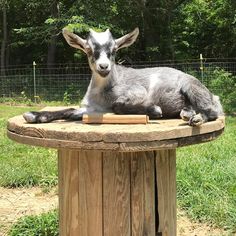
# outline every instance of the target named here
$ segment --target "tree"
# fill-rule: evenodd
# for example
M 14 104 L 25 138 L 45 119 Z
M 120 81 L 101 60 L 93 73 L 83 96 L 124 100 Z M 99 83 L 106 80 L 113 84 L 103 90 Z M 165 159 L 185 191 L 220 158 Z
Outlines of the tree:
M 2 34 L 3 36 L 1 46 L 1 75 L 5 75 L 6 56 L 7 37 L 7 1 L 5 0 L 3 0 L 0 5 L 0 6 L 2 9 L 2 17 L 3 21 L 2 28 Z
M 184 2 L 178 9 L 178 13 L 176 16 L 172 25 L 175 37 L 174 38 L 177 57 L 196 57 L 199 53 L 203 53 L 207 57 L 235 57 L 236 53 L 236 46 L 235 42 L 236 34 L 236 19 L 235 21 L 236 3 L 234 0 L 211 0 L 207 1 L 203 0 L 195 0 Z
M 51 36 L 49 41 L 48 50 L 47 59 L 47 63 L 48 67 L 55 63 L 56 45 L 57 37 L 58 39 L 57 33 L 58 33 L 56 28 L 53 28 L 51 31 Z M 51 5 L 51 12 L 52 18 L 59 18 L 59 2 L 58 0 L 54 0 Z

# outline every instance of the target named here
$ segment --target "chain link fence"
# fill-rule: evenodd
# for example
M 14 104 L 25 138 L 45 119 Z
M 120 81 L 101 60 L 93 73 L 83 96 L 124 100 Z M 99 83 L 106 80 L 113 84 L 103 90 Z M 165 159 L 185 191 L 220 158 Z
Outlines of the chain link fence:
M 0 102 L 9 99 L 9 98 L 17 100 L 26 99 L 37 102 L 46 101 L 63 101 L 66 103 L 78 103 L 84 95 L 90 80 L 91 74 L 90 70 L 87 64 L 56 64 L 49 67 L 46 65 L 40 64 L 32 65 L 11 66 L 5 69 L 0 76 Z M 127 66 L 138 68 L 161 66 L 166 66 L 175 68 L 191 74 L 198 78 L 202 82 L 214 93 L 220 95 L 222 91 L 222 89 L 231 91 L 232 89 L 236 89 L 235 85 L 236 81 L 236 58 L 226 59 L 204 59 L 193 60 L 171 61 L 139 62 L 135 62 L 123 63 Z M 215 82 L 220 77 L 221 82 Z M 230 77 L 231 83 L 228 82 Z

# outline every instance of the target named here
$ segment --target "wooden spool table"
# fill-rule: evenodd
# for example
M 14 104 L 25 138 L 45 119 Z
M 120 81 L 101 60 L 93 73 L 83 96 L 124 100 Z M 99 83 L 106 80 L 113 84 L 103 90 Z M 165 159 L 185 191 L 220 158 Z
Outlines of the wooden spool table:
M 200 143 L 213 140 L 223 132 L 224 126 L 224 116 L 215 121 L 206 123 L 199 127 L 190 127 L 183 121 L 179 119 L 167 120 L 160 120 L 144 125 L 110 125 L 106 124 L 98 125 L 90 125 L 77 122 L 58 121 L 46 124 L 27 124 L 21 115 L 8 120 L 8 138 L 21 143 L 58 149 L 59 177 L 59 218 L 60 236 L 154 236 L 158 235 L 167 236 L 176 236 L 176 147 Z

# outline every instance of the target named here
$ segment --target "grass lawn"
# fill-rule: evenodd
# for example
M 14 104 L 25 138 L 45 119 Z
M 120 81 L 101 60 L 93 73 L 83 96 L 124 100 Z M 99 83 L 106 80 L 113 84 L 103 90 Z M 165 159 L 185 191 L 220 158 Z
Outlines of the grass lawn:
M 47 149 L 27 146 L 19 144 L 8 139 L 6 135 L 6 131 L 7 119 L 13 116 L 21 114 L 26 111 L 32 110 L 38 110 L 38 107 L 13 107 L 4 105 L 0 105 L 0 170 L 0 186 L 9 187 L 31 186 L 36 185 L 40 185 L 46 187 L 57 184 L 57 162 L 56 151 L 51 149 Z
M 201 221 L 211 223 L 236 233 L 236 117 L 227 117 L 226 122 L 226 126 L 224 134 L 215 141 L 207 143 L 178 149 L 177 154 L 177 193 L 178 205 L 186 211 L 191 218 Z
M 224 228 L 233 234 L 236 230 L 236 117 L 227 117 L 225 133 L 215 141 L 203 144 L 186 147 L 178 149 L 177 154 L 177 192 L 178 204 L 192 219 L 213 224 L 219 227 Z M 50 186 L 57 184 L 57 164 L 56 151 L 49 149 L 30 147 L 13 142 L 6 137 L 6 123 L 8 118 L 29 110 L 38 108 L 20 107 L 12 107 L 4 105 L 0 105 L 0 146 L 1 150 L 0 157 L 0 185 L 8 187 L 29 186 L 35 185 Z

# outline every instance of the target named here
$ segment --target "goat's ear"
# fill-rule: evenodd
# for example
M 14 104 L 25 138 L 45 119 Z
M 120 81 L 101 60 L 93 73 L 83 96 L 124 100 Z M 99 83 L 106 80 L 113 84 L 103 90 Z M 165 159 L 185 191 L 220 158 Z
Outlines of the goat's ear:
M 69 45 L 75 48 L 83 50 L 86 54 L 87 52 L 89 47 L 86 40 L 84 39 L 83 39 L 77 35 L 68 31 L 68 30 L 64 28 L 62 32 L 64 37 Z
M 117 50 L 121 49 L 122 48 L 127 47 L 133 44 L 137 38 L 139 34 L 139 28 L 135 28 L 133 31 L 123 36 L 122 37 L 115 40 L 117 48 Z

